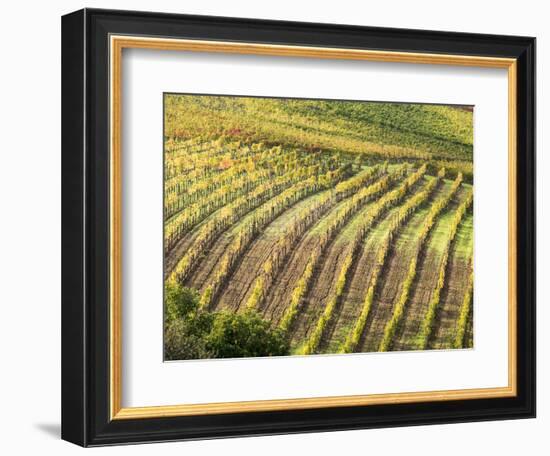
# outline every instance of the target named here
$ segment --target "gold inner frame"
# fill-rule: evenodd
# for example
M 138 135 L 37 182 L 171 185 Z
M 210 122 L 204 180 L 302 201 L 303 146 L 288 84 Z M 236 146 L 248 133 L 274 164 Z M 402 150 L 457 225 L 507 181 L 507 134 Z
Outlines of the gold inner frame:
M 516 135 L 517 119 L 517 59 L 476 56 L 396 52 L 281 45 L 140 37 L 111 35 L 110 40 L 110 249 L 110 411 L 111 419 L 125 419 L 167 417 L 229 413 L 305 409 L 350 406 L 491 398 L 514 397 L 517 393 L 517 343 L 516 334 L 517 300 L 516 276 L 517 262 L 517 222 L 516 217 L 517 197 L 516 193 L 517 167 L 516 163 L 517 147 Z M 162 50 L 281 56 L 324 59 L 365 60 L 372 61 L 498 68 L 508 69 L 508 320 L 508 385 L 504 387 L 435 391 L 287 399 L 139 407 L 122 407 L 122 349 L 122 285 L 122 264 L 121 247 L 122 217 L 121 196 L 122 184 L 121 137 L 122 51 L 129 48 Z

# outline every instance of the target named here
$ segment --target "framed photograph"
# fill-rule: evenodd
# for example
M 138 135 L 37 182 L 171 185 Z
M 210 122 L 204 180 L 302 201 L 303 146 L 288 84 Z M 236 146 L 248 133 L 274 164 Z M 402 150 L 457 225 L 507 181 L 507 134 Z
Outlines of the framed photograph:
M 535 417 L 535 38 L 86 9 L 62 17 L 62 227 L 62 438 L 82 446 Z

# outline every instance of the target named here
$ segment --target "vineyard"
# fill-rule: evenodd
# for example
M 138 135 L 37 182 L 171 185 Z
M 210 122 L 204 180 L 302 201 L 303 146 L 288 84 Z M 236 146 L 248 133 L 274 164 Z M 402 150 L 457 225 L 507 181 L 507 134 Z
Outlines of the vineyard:
M 164 197 L 165 357 L 173 359 L 465 348 L 473 347 L 473 210 L 472 113 L 469 109 L 439 106 L 174 95 L 165 95 Z

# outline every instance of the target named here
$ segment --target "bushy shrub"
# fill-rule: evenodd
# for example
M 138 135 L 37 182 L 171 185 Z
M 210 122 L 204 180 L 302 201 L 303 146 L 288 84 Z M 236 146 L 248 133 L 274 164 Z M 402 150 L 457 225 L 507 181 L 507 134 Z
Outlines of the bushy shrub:
M 185 318 L 197 310 L 200 298 L 199 293 L 194 289 L 181 286 L 174 281 L 167 281 L 165 288 L 165 319 L 168 321 L 172 321 L 181 318 Z
M 164 338 L 164 356 L 166 360 L 201 359 L 214 357 L 212 351 L 208 348 L 202 331 L 200 331 L 200 325 L 196 325 L 197 321 L 193 321 L 181 319 L 177 319 L 166 324 Z
M 211 330 L 207 337 L 207 345 L 217 358 L 251 357 L 266 356 L 280 356 L 289 354 L 289 345 L 284 332 L 279 329 L 272 329 L 267 321 L 263 320 L 259 314 L 251 309 L 243 313 L 222 312 L 216 313 Z
M 271 356 L 288 355 L 290 349 L 285 330 L 274 328 L 255 311 L 250 309 L 242 313 L 235 313 L 226 311 L 216 312 L 209 312 L 200 305 L 202 299 L 196 290 L 184 287 L 175 282 L 170 282 L 166 285 L 165 300 L 166 306 L 164 348 L 165 359 L 169 360 Z

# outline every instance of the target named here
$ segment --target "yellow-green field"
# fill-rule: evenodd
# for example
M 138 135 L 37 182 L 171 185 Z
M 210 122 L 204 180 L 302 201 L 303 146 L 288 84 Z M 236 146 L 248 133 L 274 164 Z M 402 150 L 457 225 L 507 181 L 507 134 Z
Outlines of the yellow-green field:
M 473 346 L 472 269 L 473 241 L 473 125 L 471 108 L 430 105 L 178 95 L 165 94 L 165 167 L 165 359 L 272 356 L 278 355 L 465 348 Z

